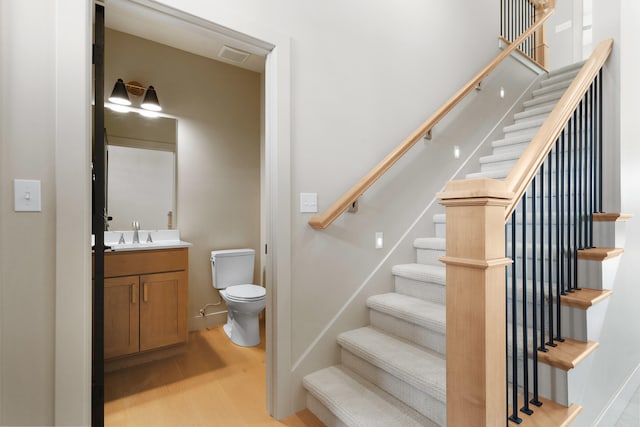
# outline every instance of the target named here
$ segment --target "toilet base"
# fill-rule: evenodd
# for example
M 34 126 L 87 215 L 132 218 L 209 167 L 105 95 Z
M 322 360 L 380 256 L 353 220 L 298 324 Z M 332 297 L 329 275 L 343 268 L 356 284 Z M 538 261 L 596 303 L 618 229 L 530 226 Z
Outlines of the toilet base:
M 228 317 L 228 322 L 222 327 L 225 333 L 234 344 L 245 347 L 251 347 L 259 345 L 261 341 L 260 336 L 258 314 L 248 315 L 248 316 L 242 313 L 234 313 Z

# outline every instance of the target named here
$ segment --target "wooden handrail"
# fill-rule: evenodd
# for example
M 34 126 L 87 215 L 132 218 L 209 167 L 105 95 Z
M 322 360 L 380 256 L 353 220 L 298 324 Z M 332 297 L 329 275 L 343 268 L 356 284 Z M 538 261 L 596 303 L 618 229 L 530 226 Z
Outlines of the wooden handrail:
M 322 214 L 314 216 L 309 220 L 309 224 L 316 229 L 325 229 L 348 208 L 374 183 L 394 164 L 441 120 L 492 71 L 524 41 L 543 24 L 555 10 L 550 8 L 543 16 L 513 42 L 509 45 L 455 94 L 401 143 L 366 175 L 345 193 L 331 206 Z
M 520 200 L 561 133 L 610 54 L 613 44 L 613 39 L 601 41 L 589 58 L 584 64 L 576 77 L 560 99 L 520 157 L 506 178 L 505 182 L 507 191 L 512 192 L 513 197 L 505 212 L 505 223 L 509 218 Z

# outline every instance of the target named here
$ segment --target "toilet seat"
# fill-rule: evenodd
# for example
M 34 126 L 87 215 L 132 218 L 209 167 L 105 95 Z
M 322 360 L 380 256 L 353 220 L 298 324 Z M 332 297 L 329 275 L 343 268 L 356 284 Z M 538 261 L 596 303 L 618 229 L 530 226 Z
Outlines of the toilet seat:
M 243 284 L 241 285 L 237 285 L 231 286 L 225 289 L 225 294 L 228 299 L 240 302 L 243 301 L 255 301 L 260 300 L 265 298 L 266 294 L 266 290 L 264 287 L 252 284 Z

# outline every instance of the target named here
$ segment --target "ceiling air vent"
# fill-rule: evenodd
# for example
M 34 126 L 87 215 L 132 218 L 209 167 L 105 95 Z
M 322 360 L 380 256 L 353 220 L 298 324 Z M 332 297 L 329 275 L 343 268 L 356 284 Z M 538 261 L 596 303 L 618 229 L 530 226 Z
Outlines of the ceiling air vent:
M 237 49 L 224 45 L 220 50 L 218 54 L 219 57 L 235 63 L 240 64 L 244 63 L 250 55 L 250 53 Z

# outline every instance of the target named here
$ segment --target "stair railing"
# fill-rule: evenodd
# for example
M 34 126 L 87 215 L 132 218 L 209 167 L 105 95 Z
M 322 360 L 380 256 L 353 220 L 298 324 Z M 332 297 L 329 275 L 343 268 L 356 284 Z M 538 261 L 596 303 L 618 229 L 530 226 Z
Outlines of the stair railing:
M 335 221 L 343 212 L 357 205 L 357 201 L 364 192 L 380 178 L 422 138 L 430 134 L 433 128 L 461 101 L 508 56 L 537 31 L 542 28 L 544 23 L 554 11 L 554 9 L 548 9 L 541 16 L 512 43 L 508 44 L 492 61 L 479 72 L 434 113 L 426 120 L 368 173 L 346 192 L 323 213 L 312 217 L 309 221 L 310 226 L 316 229 L 325 229 Z
M 516 0 L 501 0 L 500 9 L 500 39 L 507 44 L 511 43 L 525 30 L 544 15 L 546 8 L 554 6 L 548 1 Z M 544 26 L 541 26 L 527 37 L 519 46 L 517 50 L 539 66 L 545 69 L 547 56 L 545 43 Z
M 554 109 L 543 126 L 535 137 L 530 151 L 542 156 L 532 163 L 524 164 L 525 152 L 506 180 L 517 195 L 527 185 L 516 207 L 508 206 L 511 213 L 505 229 L 511 231 L 506 244 L 510 249 L 513 264 L 507 268 L 507 287 L 510 291 L 511 321 L 507 328 L 511 338 L 511 388 L 509 420 L 520 424 L 522 414 L 531 415 L 535 412 L 530 405 L 541 406 L 538 387 L 538 351 L 543 358 L 548 349 L 564 341 L 562 335 L 561 296 L 578 290 L 578 251 L 593 247 L 593 213 L 602 211 L 602 67 L 612 49 L 612 40 L 606 40 L 599 45 Z M 527 183 L 527 166 L 535 170 L 532 179 Z M 521 409 L 518 400 L 519 384 L 523 395 Z M 528 295 L 532 297 L 532 311 L 528 313 Z M 522 311 L 518 311 L 517 297 L 521 297 Z M 542 143 L 543 138 L 551 138 L 552 145 Z M 531 383 L 528 363 L 530 357 L 532 361 Z M 562 126 L 559 135 L 554 131 Z M 522 237 L 517 243 L 518 234 Z
M 478 425 L 504 425 L 506 417 L 517 423 L 521 413 L 532 413 L 529 403 L 539 406 L 537 371 L 538 357 L 544 358 L 546 348 L 562 341 L 560 303 L 561 295 L 577 290 L 577 251 L 593 244 L 592 214 L 602 210 L 602 67 L 611 52 L 613 40 L 606 40 L 599 44 L 533 138 L 505 180 L 481 179 L 450 181 L 439 197 L 446 210 L 446 256 L 441 259 L 446 264 L 447 336 L 447 422 L 449 426 Z M 527 313 L 527 300 L 530 293 L 535 300 L 532 311 Z M 533 359 L 531 383 L 529 383 L 529 357 Z M 508 281 L 511 309 L 506 311 Z M 525 393 L 521 411 L 517 393 Z M 510 398 L 511 414 L 507 410 L 507 394 Z M 507 342 L 511 339 L 511 351 L 507 355 Z M 511 357 L 511 370 L 507 372 L 507 361 Z M 507 329 L 509 315 L 513 326 Z

